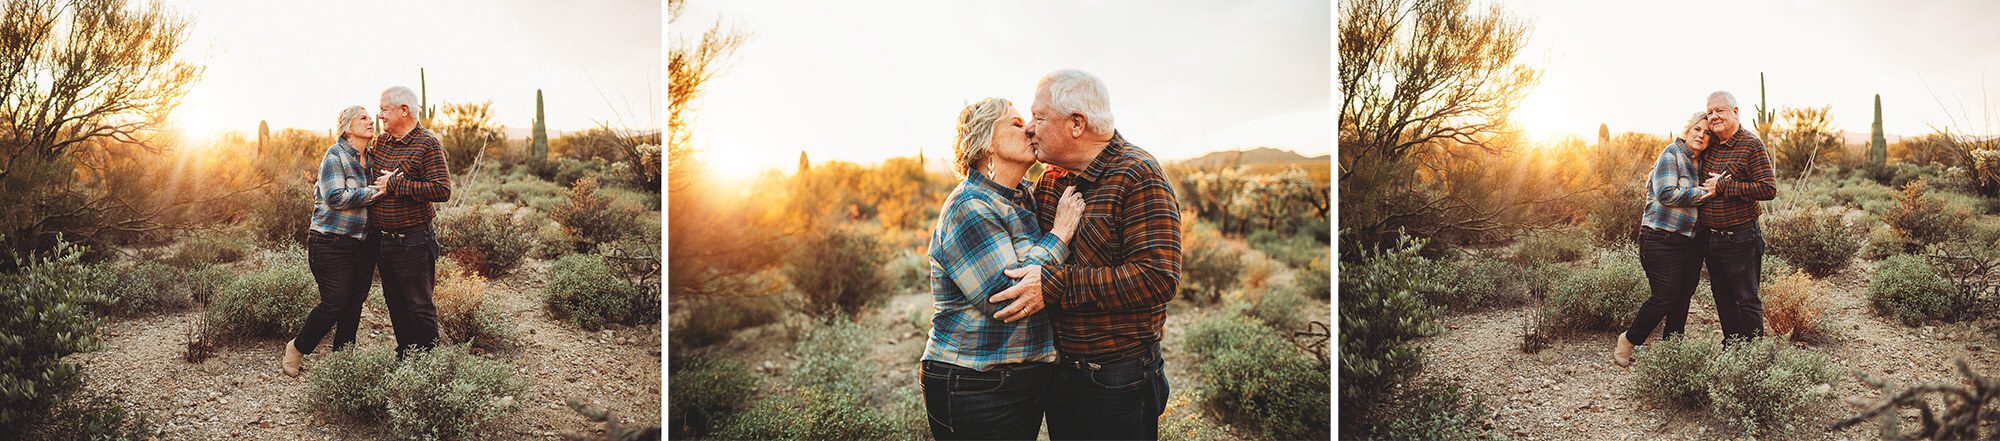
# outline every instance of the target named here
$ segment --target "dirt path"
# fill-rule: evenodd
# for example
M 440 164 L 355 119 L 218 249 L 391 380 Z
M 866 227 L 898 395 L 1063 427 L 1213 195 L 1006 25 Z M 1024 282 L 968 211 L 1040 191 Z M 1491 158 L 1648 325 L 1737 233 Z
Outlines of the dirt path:
M 285 377 L 277 369 L 283 340 L 248 340 L 223 344 L 210 359 L 195 365 L 182 360 L 184 331 L 202 312 L 188 311 L 152 317 L 112 321 L 101 335 L 107 344 L 99 351 L 70 356 L 87 373 L 83 396 L 110 396 L 150 415 L 167 439 L 388 439 L 386 424 L 364 424 L 313 411 L 303 404 L 307 386 L 306 379 Z M 550 319 L 541 307 L 541 281 L 548 263 L 531 260 L 489 286 L 488 299 L 504 306 L 518 333 L 512 345 L 486 356 L 514 364 L 518 377 L 530 385 L 518 413 L 500 422 L 495 432 L 516 439 L 555 439 L 561 432 L 593 430 L 593 425 L 565 405 L 572 396 L 603 407 L 627 421 L 660 424 L 659 325 L 628 327 L 592 333 Z M 394 342 L 385 311 L 374 305 L 364 309 L 357 345 L 392 346 Z M 313 359 L 308 358 L 306 376 L 312 375 Z
M 1521 329 L 1530 309 L 1516 308 L 1448 317 L 1444 334 L 1423 340 L 1427 369 L 1423 375 L 1456 378 L 1491 397 L 1495 424 L 1506 433 L 1522 439 L 1730 439 L 1734 432 L 1698 411 L 1654 407 L 1629 397 L 1630 372 L 1607 361 L 1616 332 L 1582 333 L 1556 341 L 1536 355 L 1519 351 Z M 1866 289 L 1874 263 L 1858 260 L 1846 270 L 1827 279 L 1829 341 L 1814 348 L 1832 355 L 1837 365 L 1905 385 L 1923 381 L 1962 381 L 1949 360 L 1962 357 L 1975 371 L 1992 372 L 2000 365 L 1992 336 L 1979 330 L 1980 324 L 1963 323 L 1912 328 L 1869 311 Z M 1877 400 L 1881 395 L 1851 375 L 1834 385 L 1834 397 L 1811 417 L 1812 424 L 1828 425 L 1861 409 L 1852 399 Z M 1697 294 L 1689 316 L 1688 333 L 1721 337 L 1713 306 L 1705 286 Z M 1806 426 L 1783 435 L 1788 439 L 1878 439 L 1876 424 L 1864 424 L 1838 433 Z M 1906 428 L 1915 424 L 1915 411 L 1905 411 Z

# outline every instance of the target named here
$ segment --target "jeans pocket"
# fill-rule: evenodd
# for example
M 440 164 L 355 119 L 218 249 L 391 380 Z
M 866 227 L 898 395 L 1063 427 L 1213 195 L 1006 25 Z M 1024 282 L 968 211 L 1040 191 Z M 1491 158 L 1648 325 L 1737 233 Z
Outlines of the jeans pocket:
M 953 375 L 951 381 L 950 393 L 955 396 L 974 395 L 990 393 L 1001 390 L 1007 382 L 1007 374 L 1003 372 L 996 375 L 967 375 L 962 373 Z
M 1089 378 L 1096 387 L 1108 392 L 1125 392 L 1135 390 L 1144 385 L 1151 379 L 1150 369 L 1101 369 L 1088 372 Z
M 331 245 L 338 241 L 339 236 L 331 234 L 308 230 L 307 240 L 308 246 L 324 246 Z

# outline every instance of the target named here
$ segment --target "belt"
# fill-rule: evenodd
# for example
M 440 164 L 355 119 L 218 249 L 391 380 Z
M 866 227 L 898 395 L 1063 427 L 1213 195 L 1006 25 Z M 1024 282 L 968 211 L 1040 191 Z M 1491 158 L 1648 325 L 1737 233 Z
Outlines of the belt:
M 389 230 L 377 228 L 370 229 L 381 236 L 400 239 L 415 235 L 422 233 L 426 233 L 431 230 L 430 225 L 427 224 L 398 230 Z
M 1753 222 L 1748 222 L 1734 226 L 1719 228 L 1700 227 L 1705 231 L 1713 235 L 1728 237 L 1753 229 L 1757 228 L 1757 223 Z
M 1098 370 L 1107 364 L 1130 361 L 1145 361 L 1156 360 L 1160 358 L 1160 345 L 1155 342 L 1127 349 L 1105 354 L 1086 356 L 1061 355 L 1057 365 L 1083 370 Z

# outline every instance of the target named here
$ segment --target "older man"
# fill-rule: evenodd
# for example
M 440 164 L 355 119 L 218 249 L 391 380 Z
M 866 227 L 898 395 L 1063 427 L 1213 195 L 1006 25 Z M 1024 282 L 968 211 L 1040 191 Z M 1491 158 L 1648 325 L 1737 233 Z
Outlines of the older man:
M 1049 73 L 1039 81 L 1027 130 L 1038 160 L 1050 165 L 1036 186 L 1037 216 L 1044 228 L 1053 223 L 1061 189 L 1074 186 L 1086 204 L 1082 221 L 1069 245 L 1069 261 L 1044 267 L 1032 266 L 1006 272 L 1023 280 L 991 300 L 1021 299 L 1000 314 L 1003 319 L 1023 317 L 1047 306 L 1054 325 L 1059 359 L 1047 407 L 1048 431 L 1052 439 L 1157 439 L 1158 418 L 1164 410 L 1169 391 L 1160 350 L 1166 304 L 1174 295 L 1181 263 L 1180 219 L 1176 199 L 1161 167 L 1149 152 L 1127 142 L 1114 128 L 1106 88 L 1097 78 L 1081 70 L 1067 69 Z
M 1698 233 L 1706 239 L 1706 265 L 1709 272 L 1712 292 L 1726 340 L 1734 340 L 1762 335 L 1763 326 L 1759 291 L 1761 264 L 1766 247 L 1759 228 L 1760 201 L 1773 200 L 1776 194 L 1772 161 L 1763 142 L 1754 134 L 1742 129 L 1736 98 L 1725 90 L 1709 94 L 1706 101 L 1711 129 L 1714 133 L 1710 146 L 1700 154 L 1699 163 L 1704 176 L 1721 177 L 1714 194 L 1698 209 Z
M 367 151 L 367 165 L 378 186 L 386 188 L 386 193 L 368 208 L 369 238 L 377 254 L 385 301 L 396 337 L 399 357 L 412 348 L 426 348 L 434 345 L 438 337 L 438 322 L 433 297 L 436 263 L 441 251 L 431 225 L 435 212 L 431 203 L 448 201 L 451 195 L 451 185 L 445 153 L 435 135 L 420 125 L 415 113 L 420 107 L 415 93 L 406 87 L 396 86 L 385 90 L 381 96 L 379 113 L 384 129 L 375 146 Z

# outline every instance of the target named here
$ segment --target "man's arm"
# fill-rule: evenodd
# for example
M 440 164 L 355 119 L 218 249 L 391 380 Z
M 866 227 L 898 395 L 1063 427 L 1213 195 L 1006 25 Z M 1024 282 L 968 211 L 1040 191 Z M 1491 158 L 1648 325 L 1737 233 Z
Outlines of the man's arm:
M 1125 262 L 1103 267 L 1066 264 L 1044 266 L 1043 285 L 1044 295 L 1062 310 L 1106 310 L 1147 308 L 1164 304 L 1171 299 L 1177 286 L 1182 258 L 1179 211 L 1171 189 L 1162 177 L 1155 176 L 1134 184 L 1118 203 L 1126 205 L 1121 218 L 1110 221 L 1122 222 L 1123 244 L 1128 253 Z
M 394 179 L 390 184 L 391 193 L 427 202 L 447 202 L 451 195 L 451 182 L 449 176 L 449 170 L 442 147 L 432 144 L 426 150 L 418 164 L 412 164 L 413 170 L 407 170 L 404 176 L 417 176 L 419 179 L 403 178 Z
M 1749 162 L 1748 173 L 1740 179 L 1726 180 L 1720 184 L 1720 194 L 1733 197 L 1740 197 L 1747 200 L 1768 201 L 1776 197 L 1774 168 L 1767 149 L 1759 143 L 1753 147 Z

